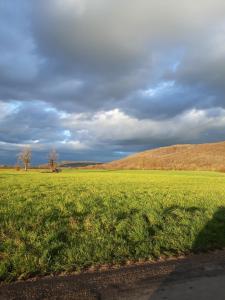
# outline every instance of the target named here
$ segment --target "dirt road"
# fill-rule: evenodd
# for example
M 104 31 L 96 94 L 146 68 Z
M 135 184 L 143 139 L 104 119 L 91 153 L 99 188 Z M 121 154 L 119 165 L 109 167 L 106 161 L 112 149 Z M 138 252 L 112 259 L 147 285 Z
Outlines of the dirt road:
M 125 266 L 117 269 L 112 269 L 104 271 L 85 273 L 78 275 L 47 277 L 30 281 L 13 283 L 0 286 L 0 300 L 29 300 L 33 299 L 37 300 L 48 299 L 84 300 L 95 299 L 113 299 L 118 300 L 127 299 L 132 300 L 136 299 L 141 300 L 204 300 L 225 300 L 225 250 L 212 253 L 188 256 L 188 257 L 170 260 L 154 263 L 146 263 L 138 265 Z

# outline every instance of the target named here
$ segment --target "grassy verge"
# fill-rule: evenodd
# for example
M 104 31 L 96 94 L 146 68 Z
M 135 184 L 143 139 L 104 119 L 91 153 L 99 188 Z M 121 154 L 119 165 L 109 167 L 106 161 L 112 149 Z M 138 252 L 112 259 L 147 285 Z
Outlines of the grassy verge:
M 0 173 L 0 280 L 12 280 L 31 277 L 37 274 L 42 275 L 54 272 L 78 270 L 97 264 L 118 263 L 128 260 L 149 259 L 157 258 L 163 255 L 169 256 L 194 251 L 203 251 L 209 249 L 225 247 L 225 177 L 222 173 L 199 172 L 136 171 L 115 171 L 111 172 L 87 171 L 70 171 L 57 174 L 3 170 Z

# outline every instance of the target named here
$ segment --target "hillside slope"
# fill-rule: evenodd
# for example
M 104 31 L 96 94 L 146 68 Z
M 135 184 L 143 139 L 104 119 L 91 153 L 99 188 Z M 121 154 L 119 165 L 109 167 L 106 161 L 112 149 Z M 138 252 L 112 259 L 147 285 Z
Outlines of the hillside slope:
M 134 155 L 115 161 L 97 166 L 90 167 L 96 169 L 148 169 L 181 170 L 215 170 L 220 171 L 225 170 L 225 142 L 218 142 L 220 143 L 198 144 L 191 144 L 175 145 L 167 147 L 163 147 L 138 153 Z

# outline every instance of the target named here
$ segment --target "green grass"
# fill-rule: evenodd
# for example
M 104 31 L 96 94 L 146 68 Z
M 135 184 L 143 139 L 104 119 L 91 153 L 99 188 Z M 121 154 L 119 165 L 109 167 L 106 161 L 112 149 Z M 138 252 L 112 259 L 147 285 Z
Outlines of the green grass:
M 221 173 L 203 172 L 147 171 L 82 171 L 66 170 L 59 174 L 41 173 L 40 171 L 18 172 L 10 170 L 0 170 L 0 280 L 6 281 L 25 278 L 36 275 L 42 275 L 55 272 L 79 270 L 94 265 L 109 263 L 121 263 L 128 260 L 154 259 L 159 257 L 225 247 L 225 175 Z

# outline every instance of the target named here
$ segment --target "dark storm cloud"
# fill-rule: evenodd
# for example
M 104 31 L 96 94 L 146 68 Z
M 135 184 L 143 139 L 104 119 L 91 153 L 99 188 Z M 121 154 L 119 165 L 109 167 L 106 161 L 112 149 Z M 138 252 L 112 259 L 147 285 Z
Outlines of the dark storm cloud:
M 11 105 L 10 109 L 2 119 L 0 119 L 0 141 L 8 143 L 13 143 L 18 144 L 23 143 L 27 143 L 38 140 L 43 143 L 45 143 L 50 140 L 54 142 L 61 139 L 62 137 L 63 128 L 60 127 L 59 120 L 59 115 L 55 111 L 48 107 L 43 103 L 34 101 L 31 103 L 20 103 L 20 104 L 13 102 Z
M 76 152 L 78 156 L 88 159 L 100 157 L 104 159 L 156 146 L 180 142 L 199 142 L 223 139 L 225 98 L 225 1 L 199 0 L 195 2 L 172 0 L 165 1 L 147 0 L 122 1 L 116 0 L 43 0 L 36 1 L 20 0 L 11 1 L 0 0 L 0 139 L 1 157 L 5 160 L 8 150 L 16 151 L 25 144 L 32 144 L 36 150 L 44 151 L 54 143 L 66 157 Z
M 50 1 L 40 1 L 35 6 L 33 30 L 40 53 L 51 61 L 52 67 L 65 73 L 83 78 L 89 73 L 90 78 L 86 78 L 85 89 L 75 95 L 73 103 L 80 102 L 87 105 L 86 109 L 111 108 L 118 106 L 117 102 L 128 98 L 131 93 L 139 89 L 144 89 L 160 80 L 163 81 L 168 75 L 176 62 L 180 59 L 180 65 L 177 71 L 178 75 L 170 74 L 176 79 L 178 87 L 192 89 L 188 95 L 199 93 L 197 83 L 206 76 L 207 66 L 213 67 L 213 73 L 218 72 L 224 60 L 222 53 L 215 58 L 211 43 L 214 37 L 221 34 L 225 6 L 222 1 L 199 1 L 194 4 L 175 1 L 162 2 L 158 1 L 121 1 Z M 224 76 L 222 72 L 218 78 L 208 78 L 219 84 L 223 82 Z M 139 116 L 142 109 L 141 102 L 136 112 Z M 205 96 L 208 92 L 209 82 L 205 87 Z M 203 104 L 202 98 L 198 99 L 194 95 L 194 99 Z M 187 79 L 192 77 L 195 85 Z M 224 41 L 217 41 L 220 47 Z M 206 54 L 202 60 L 202 55 L 206 50 Z M 176 102 L 170 106 L 176 108 Z M 64 108 L 62 103 L 58 104 Z M 192 107 L 192 100 L 189 107 Z M 40 22 L 40 13 L 42 17 Z

